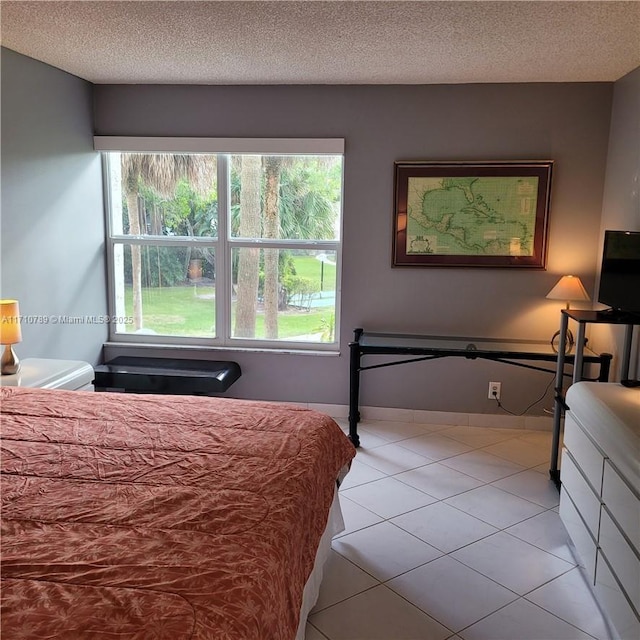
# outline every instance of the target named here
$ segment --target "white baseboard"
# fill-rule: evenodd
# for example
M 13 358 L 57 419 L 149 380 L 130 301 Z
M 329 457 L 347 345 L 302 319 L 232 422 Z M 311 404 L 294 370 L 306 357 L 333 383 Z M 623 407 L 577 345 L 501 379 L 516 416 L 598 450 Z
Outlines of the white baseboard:
M 553 417 L 541 416 L 515 416 L 500 414 L 486 414 L 434 411 L 416 410 L 397 408 L 369 407 L 360 407 L 361 419 L 366 420 L 377 420 L 403 422 L 415 422 L 427 424 L 438 424 L 458 426 L 505 428 L 528 429 L 534 430 L 553 431 Z M 349 411 L 347 405 L 342 405 L 311 403 L 298 403 L 298 406 L 305 406 L 310 409 L 327 414 L 334 418 L 347 419 Z

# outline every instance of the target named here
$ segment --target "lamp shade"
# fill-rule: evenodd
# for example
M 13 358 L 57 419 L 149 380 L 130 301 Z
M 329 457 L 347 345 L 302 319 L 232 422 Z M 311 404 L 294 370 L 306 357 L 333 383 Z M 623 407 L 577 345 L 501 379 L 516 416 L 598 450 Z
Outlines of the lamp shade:
M 589 300 L 590 299 L 578 276 L 568 275 L 562 277 L 547 295 L 546 298 L 551 299 L 555 299 L 567 301 Z
M 22 341 L 21 331 L 19 305 L 17 300 L 0 300 L 0 344 L 6 345 L 10 345 L 18 343 Z

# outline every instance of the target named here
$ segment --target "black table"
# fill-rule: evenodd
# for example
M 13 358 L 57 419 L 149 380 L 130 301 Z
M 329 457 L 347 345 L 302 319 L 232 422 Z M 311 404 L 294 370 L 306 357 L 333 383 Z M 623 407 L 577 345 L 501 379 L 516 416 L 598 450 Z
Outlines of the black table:
M 557 363 L 558 355 L 552 348 L 550 342 L 483 338 L 414 335 L 390 333 L 368 332 L 359 327 L 354 332 L 354 340 L 349 345 L 350 351 L 349 437 L 355 447 L 359 446 L 357 427 L 360 417 L 359 406 L 360 374 L 364 371 L 414 362 L 450 357 L 459 357 L 490 360 L 530 369 L 554 373 L 556 368 L 546 368 L 520 361 Z M 608 381 L 612 355 L 607 353 L 596 354 L 585 348 L 581 354 L 580 363 L 599 363 L 598 381 Z M 362 366 L 362 358 L 368 355 L 386 355 L 417 356 L 366 366 Z M 564 356 L 564 363 L 574 364 L 574 356 L 570 354 Z
M 94 384 L 96 390 L 105 389 L 122 389 L 126 392 L 170 394 L 206 395 L 225 391 L 242 375 L 238 363 L 230 361 L 218 361 L 120 356 L 101 365 L 96 366 Z

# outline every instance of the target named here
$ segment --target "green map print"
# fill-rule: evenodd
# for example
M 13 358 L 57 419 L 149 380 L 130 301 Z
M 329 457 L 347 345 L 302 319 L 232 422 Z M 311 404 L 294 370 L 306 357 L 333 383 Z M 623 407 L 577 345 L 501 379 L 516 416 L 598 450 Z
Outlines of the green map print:
M 538 176 L 515 177 L 409 177 L 408 182 L 407 205 L 407 254 L 420 255 L 532 256 L 536 216 Z

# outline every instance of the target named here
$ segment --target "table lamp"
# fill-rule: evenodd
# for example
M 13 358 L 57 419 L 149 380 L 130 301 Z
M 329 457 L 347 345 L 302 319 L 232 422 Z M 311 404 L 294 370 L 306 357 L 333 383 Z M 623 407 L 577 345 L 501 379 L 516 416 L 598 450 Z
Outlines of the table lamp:
M 590 299 L 579 277 L 571 275 L 566 275 L 561 277 L 557 283 L 547 295 L 546 298 L 550 299 L 563 300 L 566 302 L 566 309 L 570 309 L 570 301 L 589 300 Z M 574 343 L 574 337 L 570 330 L 567 330 L 566 345 L 566 351 L 570 351 Z M 555 345 L 559 338 L 561 332 L 557 331 L 552 337 L 551 341 L 552 347 L 556 350 Z
M 5 345 L 5 349 L 2 355 L 1 360 L 0 375 L 16 374 L 21 366 L 18 358 L 13 350 L 12 345 L 21 342 L 22 338 L 21 333 L 19 308 L 18 301 L 14 300 L 0 300 L 0 344 Z

